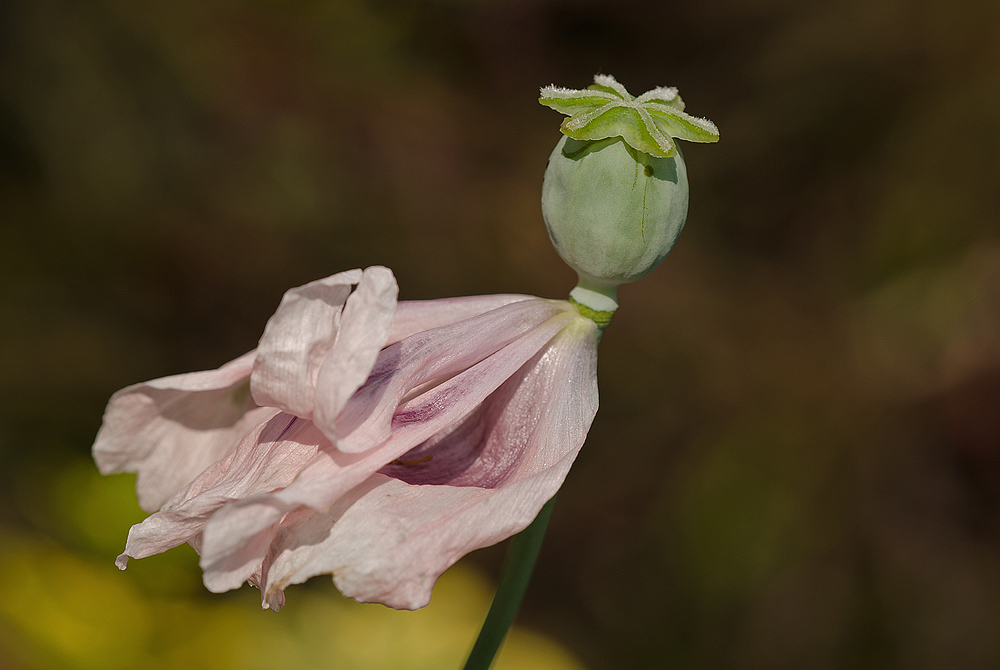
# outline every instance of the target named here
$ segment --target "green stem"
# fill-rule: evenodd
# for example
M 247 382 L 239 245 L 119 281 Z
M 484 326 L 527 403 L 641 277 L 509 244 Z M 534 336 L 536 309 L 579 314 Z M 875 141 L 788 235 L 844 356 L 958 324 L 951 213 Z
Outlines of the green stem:
M 493 601 L 475 644 L 462 670 L 488 670 L 516 615 L 532 574 L 533 570 L 555 502 L 554 496 L 543 507 L 530 525 L 512 539 Z

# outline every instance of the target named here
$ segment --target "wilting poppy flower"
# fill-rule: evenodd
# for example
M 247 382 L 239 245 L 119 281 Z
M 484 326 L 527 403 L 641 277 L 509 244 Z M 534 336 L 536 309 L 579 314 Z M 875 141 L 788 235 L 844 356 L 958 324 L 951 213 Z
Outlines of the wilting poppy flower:
M 139 502 L 152 515 L 132 528 L 118 566 L 187 542 L 199 552 L 206 588 L 219 593 L 249 582 L 261 588 L 264 607 L 281 608 L 286 586 L 329 572 L 342 593 L 358 600 L 411 609 L 425 606 L 438 576 L 467 552 L 499 542 L 525 528 L 560 486 L 583 443 L 597 409 L 596 350 L 601 328 L 573 303 L 512 294 L 396 303 L 396 281 L 386 268 L 347 271 L 288 291 L 265 329 L 257 349 L 215 370 L 174 376 L 124 388 L 112 397 L 92 452 L 102 472 L 136 471 Z

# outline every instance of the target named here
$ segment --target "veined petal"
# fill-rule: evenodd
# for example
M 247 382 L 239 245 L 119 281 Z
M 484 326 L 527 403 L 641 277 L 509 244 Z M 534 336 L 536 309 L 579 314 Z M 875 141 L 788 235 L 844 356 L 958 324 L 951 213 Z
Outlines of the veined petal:
M 124 553 L 119 557 L 118 564 L 123 568 L 128 557 L 141 558 L 155 554 L 187 542 L 194 543 L 211 516 L 227 504 L 247 496 L 279 489 L 290 483 L 324 444 L 329 448 L 329 443 L 311 422 L 286 413 L 281 413 L 259 423 L 230 454 L 205 470 L 184 490 L 171 499 L 161 510 L 130 529 Z M 279 410 L 267 408 L 273 415 Z
M 183 490 L 199 473 L 234 449 L 244 434 L 270 410 L 257 407 L 250 393 L 249 380 L 256 353 L 251 352 L 215 370 L 176 375 L 130 386 L 115 393 L 110 400 L 93 447 L 93 457 L 102 473 L 138 472 L 137 493 L 141 508 L 154 512 L 179 491 Z
M 540 471 L 565 455 L 566 442 L 561 439 L 541 439 L 546 430 L 554 430 L 572 440 L 577 430 L 583 439 L 597 409 L 596 362 L 597 326 L 588 319 L 576 316 L 555 338 L 460 422 L 446 431 L 439 432 L 382 468 L 381 473 L 414 485 L 442 485 L 485 488 L 498 488 L 527 471 Z M 565 388 L 575 403 L 562 404 L 561 393 Z
M 499 294 L 497 295 L 474 296 L 418 301 L 403 301 L 398 303 L 394 320 L 385 346 L 393 344 L 419 332 L 455 323 L 490 311 L 511 303 L 534 299 L 529 295 Z
M 279 491 L 246 499 L 220 510 L 205 527 L 201 557 L 206 586 L 211 589 L 235 587 L 231 556 L 244 554 L 249 543 L 259 547 L 262 534 L 273 533 L 284 516 L 305 506 L 324 512 L 333 508 L 341 498 L 378 470 L 436 434 L 458 424 L 541 350 L 562 330 L 581 319 L 572 312 L 563 311 L 486 359 L 425 393 L 401 405 L 393 418 L 391 435 L 377 448 L 361 453 L 345 453 L 338 450 L 322 450 L 291 484 Z
M 421 385 L 448 377 L 462 371 L 489 356 L 557 314 L 570 309 L 567 303 L 535 298 L 512 303 L 468 319 L 435 329 L 420 332 L 382 350 L 367 382 L 357 390 L 333 422 L 328 415 L 316 418 L 318 425 L 340 450 L 350 453 L 366 451 L 389 439 L 394 412 L 407 394 Z
M 362 375 L 357 369 L 383 346 L 395 303 L 396 282 L 387 268 L 373 267 L 366 270 L 345 271 L 286 292 L 277 311 L 268 322 L 258 348 L 258 359 L 253 371 L 251 389 L 258 404 L 277 407 L 303 418 L 311 418 L 315 407 L 316 389 L 321 370 L 328 356 L 333 354 L 336 360 L 351 367 L 338 391 L 341 395 L 360 375 L 359 386 L 367 376 L 367 370 Z M 342 327 L 348 327 L 349 332 L 343 344 L 337 345 Z M 341 324 L 346 316 L 350 317 L 351 325 Z M 359 285 L 355 296 L 351 295 L 351 287 Z M 353 306 L 345 313 L 345 303 Z
M 477 462 L 503 457 L 507 446 L 516 454 L 501 480 L 480 476 L 494 468 L 466 468 L 473 473 L 441 471 L 442 481 L 434 484 L 412 484 L 385 474 L 408 466 L 392 466 L 366 480 L 324 513 L 302 510 L 283 520 L 262 566 L 261 592 L 266 604 L 276 610 L 284 603 L 283 588 L 318 574 L 333 573 L 336 585 L 344 594 L 364 602 L 380 602 L 396 608 L 415 609 L 426 605 L 437 577 L 466 553 L 495 543 L 523 530 L 560 486 L 583 443 L 597 409 L 596 358 L 596 326 L 579 319 L 565 329 L 500 390 L 482 431 L 468 430 L 466 449 L 477 454 Z M 426 449 L 426 456 L 462 446 L 446 437 Z M 433 459 L 425 462 L 428 473 L 434 468 Z

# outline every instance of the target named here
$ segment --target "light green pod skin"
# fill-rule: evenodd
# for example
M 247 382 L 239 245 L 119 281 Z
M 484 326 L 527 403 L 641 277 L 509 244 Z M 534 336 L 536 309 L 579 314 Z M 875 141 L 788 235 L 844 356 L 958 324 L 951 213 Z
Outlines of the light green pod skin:
M 657 158 L 633 149 L 620 137 L 591 141 L 573 139 L 563 136 L 550 156 L 542 187 L 542 210 L 548 233 L 556 250 L 566 263 L 578 272 L 581 287 L 614 297 L 617 285 L 638 280 L 660 264 L 675 242 L 685 222 L 688 208 L 688 180 L 685 164 L 679 148 L 673 157 Z

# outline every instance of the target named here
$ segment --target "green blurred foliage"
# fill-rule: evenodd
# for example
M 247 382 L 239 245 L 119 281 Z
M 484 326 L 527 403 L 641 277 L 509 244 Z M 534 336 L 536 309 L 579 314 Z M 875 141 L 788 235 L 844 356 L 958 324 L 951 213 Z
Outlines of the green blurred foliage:
M 415 615 L 350 604 L 324 580 L 291 590 L 282 613 L 258 612 L 255 591 L 216 596 L 204 592 L 189 548 L 114 568 L 128 525 L 139 519 L 128 477 L 99 478 L 86 458 L 108 396 L 127 383 L 218 365 L 252 348 L 284 289 L 340 270 L 378 263 L 394 268 L 403 300 L 510 291 L 562 297 L 574 279 L 550 248 L 539 213 L 540 181 L 560 120 L 535 102 L 541 85 L 584 86 L 595 72 L 610 72 L 634 91 L 676 84 L 693 112 L 719 123 L 722 142 L 685 150 L 693 188 L 687 229 L 660 270 L 620 292 L 622 306 L 600 350 L 601 410 L 561 498 L 521 620 L 539 635 L 518 631 L 507 649 L 509 667 L 553 667 L 632 668 L 991 668 L 1000 665 L 1000 138 L 1000 6 L 993 0 L 829 0 L 710 0 L 698 3 L 574 0 L 358 0 L 122 2 L 118 0 L 11 0 L 0 8 L 0 582 L 0 667 L 88 667 L 452 667 L 471 642 L 489 594 L 478 570 L 494 571 L 503 552 L 486 549 L 445 577 L 430 608 Z

